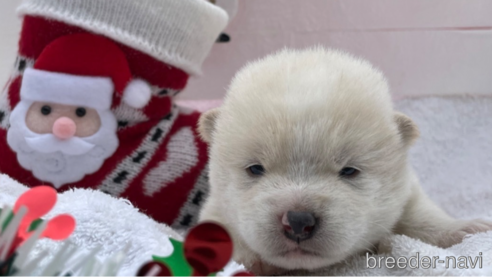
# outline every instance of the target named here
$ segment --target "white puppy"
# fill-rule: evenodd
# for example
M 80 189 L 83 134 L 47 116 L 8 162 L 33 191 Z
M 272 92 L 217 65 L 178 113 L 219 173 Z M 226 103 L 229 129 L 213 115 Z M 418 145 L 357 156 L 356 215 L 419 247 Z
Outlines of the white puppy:
M 462 221 L 451 218 L 425 196 L 407 160 L 408 149 L 418 136 L 418 129 L 410 118 L 393 110 L 387 83 L 382 73 L 368 63 L 347 54 L 318 47 L 302 51 L 284 50 L 245 66 L 232 81 L 223 106 L 205 113 L 201 118 L 200 131 L 204 139 L 211 144 L 210 161 L 210 175 L 211 191 L 201 215 L 201 220 L 217 220 L 230 231 L 235 243 L 234 258 L 258 275 L 281 274 L 287 270 L 302 269 L 312 270 L 336 264 L 353 255 L 375 249 L 379 242 L 391 233 L 404 234 L 445 248 L 461 241 L 464 235 L 492 229 L 492 224 L 478 220 Z

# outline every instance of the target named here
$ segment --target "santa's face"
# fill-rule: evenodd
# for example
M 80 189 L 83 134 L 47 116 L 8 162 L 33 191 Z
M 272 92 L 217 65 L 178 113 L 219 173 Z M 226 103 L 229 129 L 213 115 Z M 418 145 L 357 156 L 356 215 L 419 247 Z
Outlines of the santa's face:
M 112 155 L 118 146 L 118 139 L 116 135 L 117 122 L 110 109 L 100 110 L 84 106 L 76 106 L 50 102 L 39 102 L 23 100 L 14 108 L 10 117 L 10 126 L 7 137 L 10 147 L 16 152 L 19 163 L 27 170 L 31 170 L 38 179 L 51 183 L 58 188 L 63 185 L 81 180 L 85 175 L 93 173 L 101 167 L 105 159 Z
M 27 127 L 32 131 L 39 134 L 47 134 L 51 133 L 60 139 L 69 139 L 74 136 L 77 137 L 87 137 L 95 134 L 101 128 L 101 121 L 98 112 L 94 109 L 89 107 L 65 105 L 54 103 L 50 103 L 34 102 L 27 111 L 26 120 Z

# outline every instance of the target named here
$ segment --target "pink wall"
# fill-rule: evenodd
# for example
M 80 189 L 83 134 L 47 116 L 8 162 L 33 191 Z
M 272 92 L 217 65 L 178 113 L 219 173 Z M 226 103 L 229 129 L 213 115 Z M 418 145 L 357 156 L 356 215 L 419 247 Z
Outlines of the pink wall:
M 216 44 L 203 67 L 204 76 L 191 80 L 187 90 L 180 95 L 181 99 L 221 99 L 229 82 L 236 71 L 248 61 L 256 59 L 286 46 L 300 48 L 319 44 L 346 50 L 369 59 L 387 74 L 395 98 L 433 94 L 444 95 L 470 93 L 492 95 L 492 0 L 366 0 L 239 0 L 239 11 L 226 31 L 233 37 L 230 43 Z M 0 1 L 0 86 L 4 84 L 15 60 L 16 47 L 20 25 L 14 11 L 20 0 Z
M 343 49 L 368 59 L 385 72 L 390 82 L 395 98 L 424 95 L 444 95 L 469 93 L 492 95 L 492 1 L 484 0 L 433 0 L 408 0 L 404 1 L 382 0 L 361 1 L 355 0 L 240 0 L 238 13 L 226 31 L 233 37 L 231 43 L 217 44 L 203 66 L 204 76 L 191 81 L 186 91 L 181 95 L 181 99 L 217 99 L 222 97 L 230 80 L 236 71 L 248 61 L 256 59 L 284 47 L 302 48 L 320 44 L 330 47 Z

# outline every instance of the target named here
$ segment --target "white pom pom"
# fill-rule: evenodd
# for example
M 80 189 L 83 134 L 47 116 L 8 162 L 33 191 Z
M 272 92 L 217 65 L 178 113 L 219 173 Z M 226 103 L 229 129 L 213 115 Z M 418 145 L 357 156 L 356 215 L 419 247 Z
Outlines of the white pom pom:
M 134 108 L 139 109 L 145 107 L 148 103 L 150 101 L 152 92 L 150 86 L 144 81 L 140 79 L 135 79 L 130 82 L 125 89 L 123 93 L 123 101 L 128 105 Z

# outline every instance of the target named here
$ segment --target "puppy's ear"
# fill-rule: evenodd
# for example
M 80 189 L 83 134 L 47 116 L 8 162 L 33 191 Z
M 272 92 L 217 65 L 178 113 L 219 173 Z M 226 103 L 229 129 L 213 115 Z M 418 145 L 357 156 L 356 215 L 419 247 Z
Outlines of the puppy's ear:
M 417 126 L 412 120 L 412 119 L 405 115 L 401 113 L 397 112 L 396 111 L 394 117 L 396 124 L 397 122 L 398 129 L 403 143 L 407 146 L 409 146 L 413 144 L 419 136 L 420 134 L 419 130 Z
M 218 107 L 214 109 L 210 110 L 202 114 L 199 120 L 198 126 L 198 130 L 200 135 L 205 142 L 210 143 L 212 139 L 212 134 L 214 130 L 217 118 L 220 112 Z

